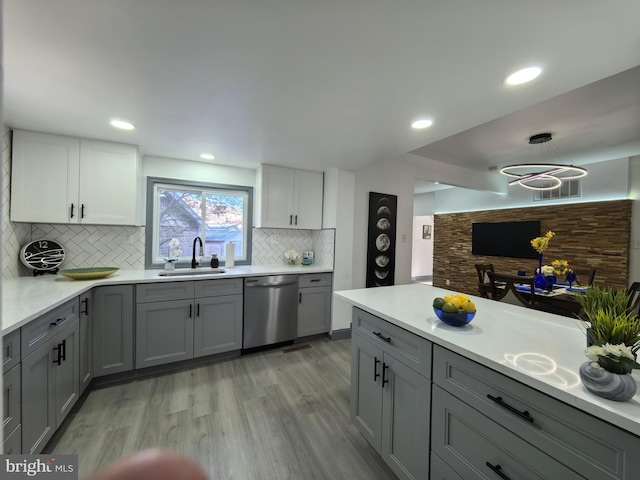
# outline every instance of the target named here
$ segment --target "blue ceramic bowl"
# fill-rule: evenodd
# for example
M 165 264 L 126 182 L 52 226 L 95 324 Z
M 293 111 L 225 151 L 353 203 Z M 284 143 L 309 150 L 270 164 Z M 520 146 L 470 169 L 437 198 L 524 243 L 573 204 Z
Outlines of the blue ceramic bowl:
M 433 307 L 437 317 L 445 323 L 449 325 L 458 327 L 463 326 L 471 322 L 474 317 L 476 313 L 453 313 L 445 312 L 435 307 Z

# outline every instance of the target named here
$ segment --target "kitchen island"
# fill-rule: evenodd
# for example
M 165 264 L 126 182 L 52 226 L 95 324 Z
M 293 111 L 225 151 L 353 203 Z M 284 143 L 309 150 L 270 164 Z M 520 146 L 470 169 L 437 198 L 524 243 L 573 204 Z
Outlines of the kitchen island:
M 396 359 L 411 367 L 432 383 L 433 395 L 422 399 L 423 411 L 432 401 L 431 423 L 431 478 L 475 478 L 483 466 L 465 458 L 465 446 L 446 443 L 496 428 L 498 438 L 514 437 L 501 449 L 516 459 L 512 472 L 526 461 L 518 458 L 523 450 L 529 458 L 543 452 L 538 462 L 549 465 L 550 471 L 568 478 L 576 471 L 580 474 L 574 478 L 636 478 L 640 467 L 640 393 L 628 402 L 614 402 L 595 396 L 583 387 L 578 374 L 579 367 L 586 359 L 583 353 L 586 343 L 583 327 L 576 320 L 477 297 L 471 297 L 478 307 L 474 321 L 464 327 L 451 327 L 439 321 L 432 309 L 433 299 L 455 292 L 420 284 L 334 292 L 335 297 L 354 306 L 353 333 L 352 383 L 352 417 L 356 425 L 365 423 L 359 411 L 368 400 L 357 393 L 368 377 L 379 382 L 378 374 L 382 371 L 382 380 L 393 389 L 393 375 L 386 372 Z M 514 478 L 552 478 L 550 473 L 515 472 Z M 495 439 L 479 436 L 469 455 L 481 445 L 490 445 Z M 429 342 L 432 347 L 432 357 L 420 352 L 420 340 Z M 369 351 L 372 360 L 371 375 L 358 371 L 363 362 L 368 362 Z M 400 466 L 399 478 L 416 478 L 404 464 Z M 610 449 L 611 458 L 598 458 L 591 464 L 588 458 Z M 390 465 L 398 473 L 391 463 L 401 464 L 401 455 L 391 455 Z M 406 380 L 418 392 L 417 382 Z M 547 427 L 557 432 L 552 434 L 545 432 Z M 411 429 L 412 425 L 405 420 L 405 427 Z M 409 432 L 416 437 L 420 432 Z

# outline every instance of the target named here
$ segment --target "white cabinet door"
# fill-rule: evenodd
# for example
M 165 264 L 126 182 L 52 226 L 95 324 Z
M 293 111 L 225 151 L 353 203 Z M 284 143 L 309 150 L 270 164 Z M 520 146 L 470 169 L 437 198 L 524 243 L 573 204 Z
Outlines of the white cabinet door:
M 13 131 L 11 194 L 11 220 L 15 222 L 46 223 L 76 223 L 78 216 L 78 179 L 80 143 L 76 138 L 24 131 Z M 73 219 L 71 217 L 73 207 Z
M 137 150 L 135 146 L 83 139 L 80 144 L 80 179 L 79 183 L 80 223 L 103 225 L 136 225 L 137 201 L 138 171 Z
M 269 165 L 262 165 L 260 171 L 260 201 L 257 210 L 256 226 L 269 228 L 322 229 L 323 176 L 322 172 L 313 172 Z
M 293 224 L 294 180 L 294 170 L 288 168 L 266 165 L 261 166 L 261 209 L 259 222 L 259 226 L 273 228 L 292 228 Z
M 323 174 L 319 172 L 315 172 L 295 170 L 294 224 L 294 228 L 307 229 L 322 229 L 323 188 Z

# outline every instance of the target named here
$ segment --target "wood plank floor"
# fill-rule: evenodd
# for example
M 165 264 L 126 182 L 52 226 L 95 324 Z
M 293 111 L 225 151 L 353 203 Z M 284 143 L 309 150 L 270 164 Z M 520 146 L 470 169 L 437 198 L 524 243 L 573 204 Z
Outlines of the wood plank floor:
M 318 339 L 302 344 L 250 354 L 206 366 L 138 380 L 130 383 L 93 390 L 56 444 L 46 449 L 55 453 L 78 453 L 80 478 L 85 478 L 101 466 L 141 449 L 159 447 L 186 454 L 200 463 L 212 479 L 341 479 L 397 479 L 351 423 L 349 415 L 350 361 L 350 340 Z M 309 348 L 296 348 L 307 344 Z

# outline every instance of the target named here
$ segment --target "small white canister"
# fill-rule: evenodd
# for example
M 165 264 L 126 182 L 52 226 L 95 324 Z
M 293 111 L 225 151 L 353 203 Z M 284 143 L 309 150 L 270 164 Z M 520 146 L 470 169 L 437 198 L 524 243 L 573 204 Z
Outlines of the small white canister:
M 234 264 L 235 250 L 234 245 L 231 241 L 225 245 L 225 268 L 227 269 L 234 268 Z

